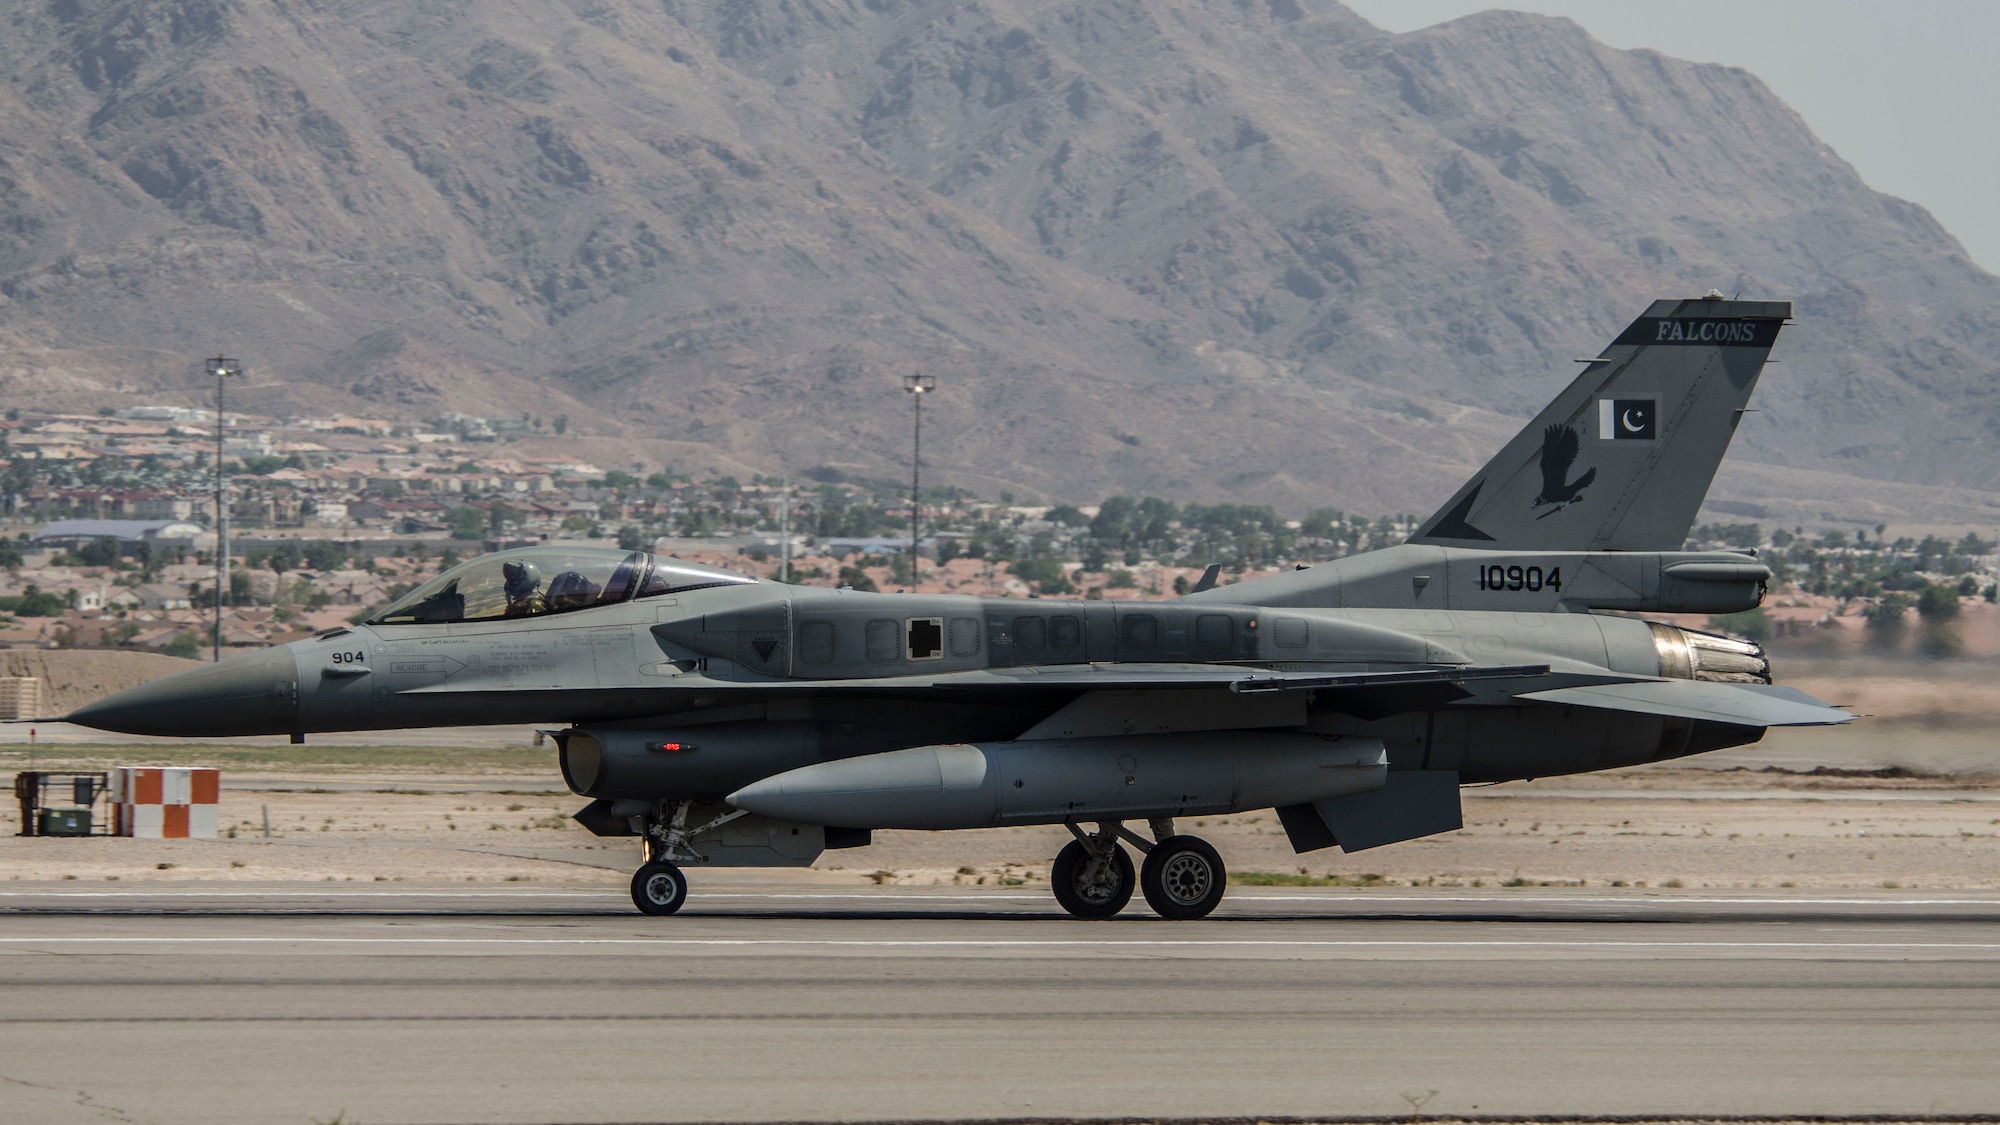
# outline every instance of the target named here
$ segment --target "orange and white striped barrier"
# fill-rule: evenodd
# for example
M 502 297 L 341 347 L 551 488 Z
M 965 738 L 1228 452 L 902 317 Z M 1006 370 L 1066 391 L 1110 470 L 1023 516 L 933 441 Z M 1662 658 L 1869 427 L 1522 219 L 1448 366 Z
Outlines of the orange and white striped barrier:
M 110 794 L 114 812 L 114 831 L 116 835 L 144 838 L 216 838 L 219 834 L 219 769 L 193 767 L 114 767 L 110 772 Z

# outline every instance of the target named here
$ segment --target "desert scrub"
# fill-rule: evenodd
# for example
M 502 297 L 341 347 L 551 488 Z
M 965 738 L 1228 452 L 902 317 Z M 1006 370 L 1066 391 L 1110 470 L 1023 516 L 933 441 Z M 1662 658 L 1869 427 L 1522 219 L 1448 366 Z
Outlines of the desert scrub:
M 1228 881 L 1231 885 L 1246 886 L 1309 887 L 1331 886 L 1354 887 L 1366 887 L 1394 885 L 1393 881 L 1379 874 L 1371 873 L 1350 876 L 1333 874 L 1313 875 L 1305 873 L 1243 872 L 1230 872 Z

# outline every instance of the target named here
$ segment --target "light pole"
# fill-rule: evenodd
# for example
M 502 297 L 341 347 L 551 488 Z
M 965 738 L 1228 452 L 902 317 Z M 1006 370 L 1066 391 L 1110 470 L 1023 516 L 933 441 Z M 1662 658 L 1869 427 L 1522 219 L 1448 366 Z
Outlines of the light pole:
M 226 498 L 226 479 L 223 468 L 225 415 L 224 410 L 224 389 L 226 378 L 240 374 L 242 365 L 235 359 L 220 355 L 206 360 L 205 372 L 216 379 L 216 400 L 217 422 L 215 468 L 216 552 L 216 583 L 213 637 L 213 660 L 220 662 L 223 608 L 229 580 L 228 513 Z
M 792 546 L 790 528 L 790 503 L 789 476 L 781 479 L 780 518 L 781 560 L 779 581 L 784 584 L 790 584 L 790 574 Z
M 912 495 L 910 562 L 910 589 L 915 592 L 918 582 L 919 548 L 921 511 L 920 485 L 921 431 L 921 406 L 923 395 L 937 388 L 937 378 L 929 375 L 912 375 L 903 377 L 904 390 L 912 396 L 914 413 L 913 422 Z

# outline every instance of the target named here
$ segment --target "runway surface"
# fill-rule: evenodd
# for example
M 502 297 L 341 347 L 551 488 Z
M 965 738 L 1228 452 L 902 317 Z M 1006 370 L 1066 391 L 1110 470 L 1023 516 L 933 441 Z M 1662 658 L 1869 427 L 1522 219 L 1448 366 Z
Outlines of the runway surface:
M 2000 1097 L 2000 895 L 1991 894 L 1237 890 L 1212 920 L 1166 924 L 1137 906 L 1114 922 L 1076 923 L 1030 888 L 836 891 L 701 886 L 688 909 L 672 919 L 645 918 L 604 890 L 358 890 L 203 886 L 161 890 L 10 884 L 0 894 L 0 1106 L 5 1120 L 191 1122 L 591 1122 L 1409 1114 L 1942 1114 L 1990 1111 Z

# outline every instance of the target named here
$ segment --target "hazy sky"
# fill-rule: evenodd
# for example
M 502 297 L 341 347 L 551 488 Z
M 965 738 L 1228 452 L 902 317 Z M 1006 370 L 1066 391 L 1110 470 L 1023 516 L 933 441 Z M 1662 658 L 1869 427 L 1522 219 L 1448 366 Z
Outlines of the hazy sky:
M 1617 48 L 1651 48 L 1682 59 L 1740 66 L 1759 76 L 1876 189 L 1921 204 L 1961 241 L 1975 260 L 1990 271 L 2000 269 L 2000 217 L 1992 185 L 2000 175 L 2000 124 L 1990 115 L 2000 108 L 2000 69 L 1991 58 L 2000 39 L 2000 3 L 1976 0 L 1683 0 L 1664 5 L 1614 0 L 1518 0 L 1498 3 L 1457 0 L 1343 0 L 1351 8 L 1386 31 L 1409 31 L 1482 10 L 1504 8 L 1569 17 L 1600 41 Z

